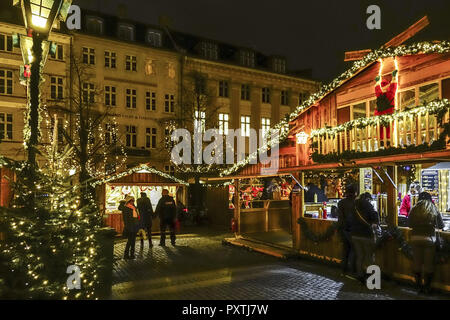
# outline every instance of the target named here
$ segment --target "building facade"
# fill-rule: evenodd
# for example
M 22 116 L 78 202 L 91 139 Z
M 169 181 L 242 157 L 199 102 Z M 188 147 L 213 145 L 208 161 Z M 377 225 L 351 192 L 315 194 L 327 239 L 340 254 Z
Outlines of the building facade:
M 42 99 L 44 108 L 48 111 L 42 122 L 42 142 L 47 144 L 56 120 L 72 134 L 77 125 L 73 114 L 60 114 L 61 106 L 73 110 L 76 81 L 74 64 L 83 69 L 83 83 L 80 91 L 100 112 L 108 110 L 110 117 L 102 126 L 100 139 L 119 140 L 127 156 L 126 166 L 131 167 L 143 163 L 149 163 L 157 169 L 168 172 L 174 171 L 167 148 L 167 139 L 171 132 L 167 126 L 168 121 L 186 114 L 185 93 L 191 73 L 201 74 L 211 95 L 210 106 L 193 115 L 201 121 L 214 109 L 214 124 L 225 136 L 229 129 L 267 129 L 291 112 L 312 92 L 317 90 L 320 83 L 288 74 L 286 68 L 286 60 L 282 57 L 269 57 L 251 49 L 238 47 L 170 30 L 166 27 L 147 25 L 94 12 L 83 11 L 81 30 L 74 32 L 66 30 L 64 24 L 53 30 L 50 40 L 57 43 L 56 53 L 48 58 L 44 71 L 45 82 L 42 86 Z M 22 61 L 20 49 L 12 47 L 12 35 L 16 33 L 25 34 L 20 15 L 13 7 L 10 14 L 2 14 L 0 25 L 0 133 L 2 140 L 0 151 L 2 155 L 17 159 L 24 159 L 23 141 L 24 115 L 26 104 L 26 88 L 19 83 L 19 72 Z M 117 134 L 108 133 L 112 126 L 117 130 Z M 61 134 L 59 138 L 64 144 L 64 138 Z

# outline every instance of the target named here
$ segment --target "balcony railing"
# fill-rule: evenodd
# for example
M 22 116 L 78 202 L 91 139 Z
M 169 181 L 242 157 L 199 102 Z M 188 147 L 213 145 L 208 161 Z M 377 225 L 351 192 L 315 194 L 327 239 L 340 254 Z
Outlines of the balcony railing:
M 448 134 L 449 113 L 450 101 L 446 99 L 433 101 L 425 106 L 418 107 L 389 115 L 378 116 L 353 120 L 336 127 L 319 129 L 311 132 L 312 141 L 316 154 L 325 155 L 332 153 L 337 154 L 341 154 L 347 151 L 362 152 L 374 152 L 391 147 L 396 148 L 405 148 L 411 146 L 419 146 L 424 144 L 433 145 L 438 141 L 442 141 L 444 149 L 446 142 L 442 136 Z

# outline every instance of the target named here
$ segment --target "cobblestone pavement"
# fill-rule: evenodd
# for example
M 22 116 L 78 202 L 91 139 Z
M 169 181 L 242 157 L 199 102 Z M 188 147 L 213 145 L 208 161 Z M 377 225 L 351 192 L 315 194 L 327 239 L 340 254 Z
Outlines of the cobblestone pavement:
M 177 246 L 158 247 L 159 237 L 153 239 L 154 247 L 150 249 L 146 240 L 144 249 L 140 252 L 140 242 L 136 241 L 136 260 L 122 260 L 125 241 L 118 241 L 115 246 L 115 257 L 112 294 L 112 299 L 186 300 L 303 300 L 366 299 L 370 300 L 383 299 L 431 299 L 427 297 L 417 295 L 411 287 L 403 287 L 393 282 L 382 280 L 382 290 L 371 291 L 363 287 L 357 281 L 339 276 L 339 269 L 312 262 L 301 260 L 282 260 L 251 251 L 221 244 L 223 239 L 232 235 L 215 232 L 200 233 L 202 234 L 181 236 L 177 240 Z M 449 296 L 433 296 L 432 299 L 449 299 Z

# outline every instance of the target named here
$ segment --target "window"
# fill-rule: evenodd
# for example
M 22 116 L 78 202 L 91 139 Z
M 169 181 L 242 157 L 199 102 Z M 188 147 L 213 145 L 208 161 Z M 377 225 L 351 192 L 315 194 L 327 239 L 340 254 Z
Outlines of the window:
M 172 165 L 165 165 L 164 170 L 167 173 L 171 175 L 174 175 L 175 173 L 175 167 Z
M 87 31 L 90 33 L 99 35 L 103 34 L 103 20 L 99 18 L 95 17 L 87 17 L 87 24 L 86 22 Z
M 202 42 L 201 47 L 201 55 L 206 58 L 208 59 L 217 60 L 218 58 L 218 48 L 217 44 L 209 42 Z
M 411 89 L 406 91 L 400 92 L 400 106 L 401 110 L 403 110 L 414 107 L 416 105 L 415 100 L 415 89 Z
M 228 98 L 229 96 L 229 91 L 228 82 L 226 81 L 219 81 L 219 95 L 220 97 L 224 97 Z
M 250 116 L 241 116 L 241 129 L 245 137 L 249 137 L 250 135 Z
M 3 34 L 0 34 L 0 51 L 4 51 L 11 52 L 13 51 L 13 45 L 12 36 Z
M 262 88 L 262 102 L 265 103 L 270 103 L 270 88 Z
M 121 24 L 120 26 L 119 24 L 119 38 L 123 40 L 130 41 L 134 41 L 134 28 L 133 26 Z
M 87 104 L 88 103 L 94 103 L 95 97 L 95 93 L 94 84 L 90 83 L 83 83 L 83 88 L 82 92 L 83 98 L 83 102 Z
M 63 99 L 63 78 L 61 77 L 51 77 L 51 99 Z
M 56 47 L 56 48 L 55 52 L 50 54 L 50 57 L 53 59 L 63 61 L 64 59 L 64 54 L 63 45 L 58 44 Z
M 137 133 L 136 126 L 126 126 L 126 147 L 136 147 L 137 145 Z
M 164 133 L 165 147 L 169 149 L 174 147 L 175 143 L 175 142 L 171 140 L 171 134 L 172 136 L 173 129 L 167 128 L 165 128 Z
M 248 84 L 245 84 L 241 85 L 241 100 L 245 100 L 248 101 L 250 100 L 250 86 Z
M 270 133 L 270 118 L 262 118 L 261 120 L 261 124 L 262 134 L 263 138 L 265 138 L 269 131 Z
M 13 91 L 13 72 L 10 70 L 5 70 L 0 69 L 0 94 L 3 94 L 12 95 Z
M 246 50 L 241 50 L 240 55 L 240 64 L 244 66 L 250 67 L 254 67 L 255 65 L 255 56 L 254 52 Z
M 95 65 L 95 49 L 91 48 L 84 47 L 82 48 L 83 56 L 83 63 L 86 64 Z
M 137 57 L 135 56 L 131 56 L 127 55 L 126 58 L 126 70 L 129 71 L 137 71 Z
M 374 116 L 377 104 L 377 100 L 373 100 L 369 101 L 369 113 L 368 117 L 370 117 Z
M 115 107 L 116 105 L 116 87 L 112 86 L 105 86 L 105 105 L 107 106 L 111 106 Z
M 135 89 L 126 89 L 126 107 L 135 109 L 137 106 L 137 90 Z
M 424 105 L 436 99 L 439 99 L 439 84 L 437 83 L 433 83 L 419 87 L 419 103 L 420 105 Z
M 363 118 L 367 117 L 366 110 L 366 103 L 364 102 L 353 106 L 352 111 L 353 109 L 353 115 L 352 120 L 355 120 L 359 118 Z
M 165 112 L 168 112 L 173 113 L 174 111 L 175 100 L 174 95 L 165 94 Z
M 109 51 L 105 51 L 105 66 L 106 68 L 110 68 L 115 69 L 116 67 L 116 53 L 114 52 Z
M 146 94 L 146 110 L 152 111 L 156 111 L 156 94 L 155 92 L 151 92 L 147 91 Z
M 107 145 L 111 145 L 111 144 L 115 145 L 117 142 L 116 124 L 105 124 L 105 144 Z
M 149 30 L 147 33 L 147 43 L 155 47 L 161 47 L 162 42 L 161 39 L 161 32 L 153 30 Z
M 157 144 L 156 145 L 157 137 L 157 129 L 155 128 L 146 128 L 146 148 L 151 149 L 155 149 Z
M 309 93 L 307 92 L 300 92 L 299 95 L 299 100 L 298 105 L 300 105 L 304 103 L 307 99 L 309 95 Z
M 205 127 L 206 115 L 204 111 L 195 111 L 194 117 L 194 131 L 197 132 L 205 132 Z
M 219 134 L 224 135 L 228 135 L 229 123 L 229 115 L 227 114 L 220 113 L 219 116 Z
M 13 118 L 12 114 L 10 114 L 0 113 L 0 140 L 12 140 L 13 138 Z
M 285 90 L 281 91 L 281 105 L 288 106 L 289 104 L 289 95 L 288 91 L 283 91 Z
M 286 71 L 286 63 L 285 59 L 279 58 L 273 58 L 272 63 L 272 70 L 275 72 L 281 73 L 285 73 Z

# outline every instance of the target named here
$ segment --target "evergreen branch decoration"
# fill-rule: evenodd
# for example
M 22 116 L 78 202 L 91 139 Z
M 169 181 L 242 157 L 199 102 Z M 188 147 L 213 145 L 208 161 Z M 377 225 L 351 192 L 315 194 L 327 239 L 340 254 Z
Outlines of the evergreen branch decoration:
M 338 224 L 336 223 L 331 224 L 324 233 L 320 234 L 316 234 L 312 231 L 309 228 L 309 227 L 304 218 L 300 217 L 297 222 L 300 226 L 302 230 L 302 235 L 303 233 L 306 237 L 306 238 L 314 242 L 315 243 L 317 243 L 325 241 L 329 241 L 338 229 Z

